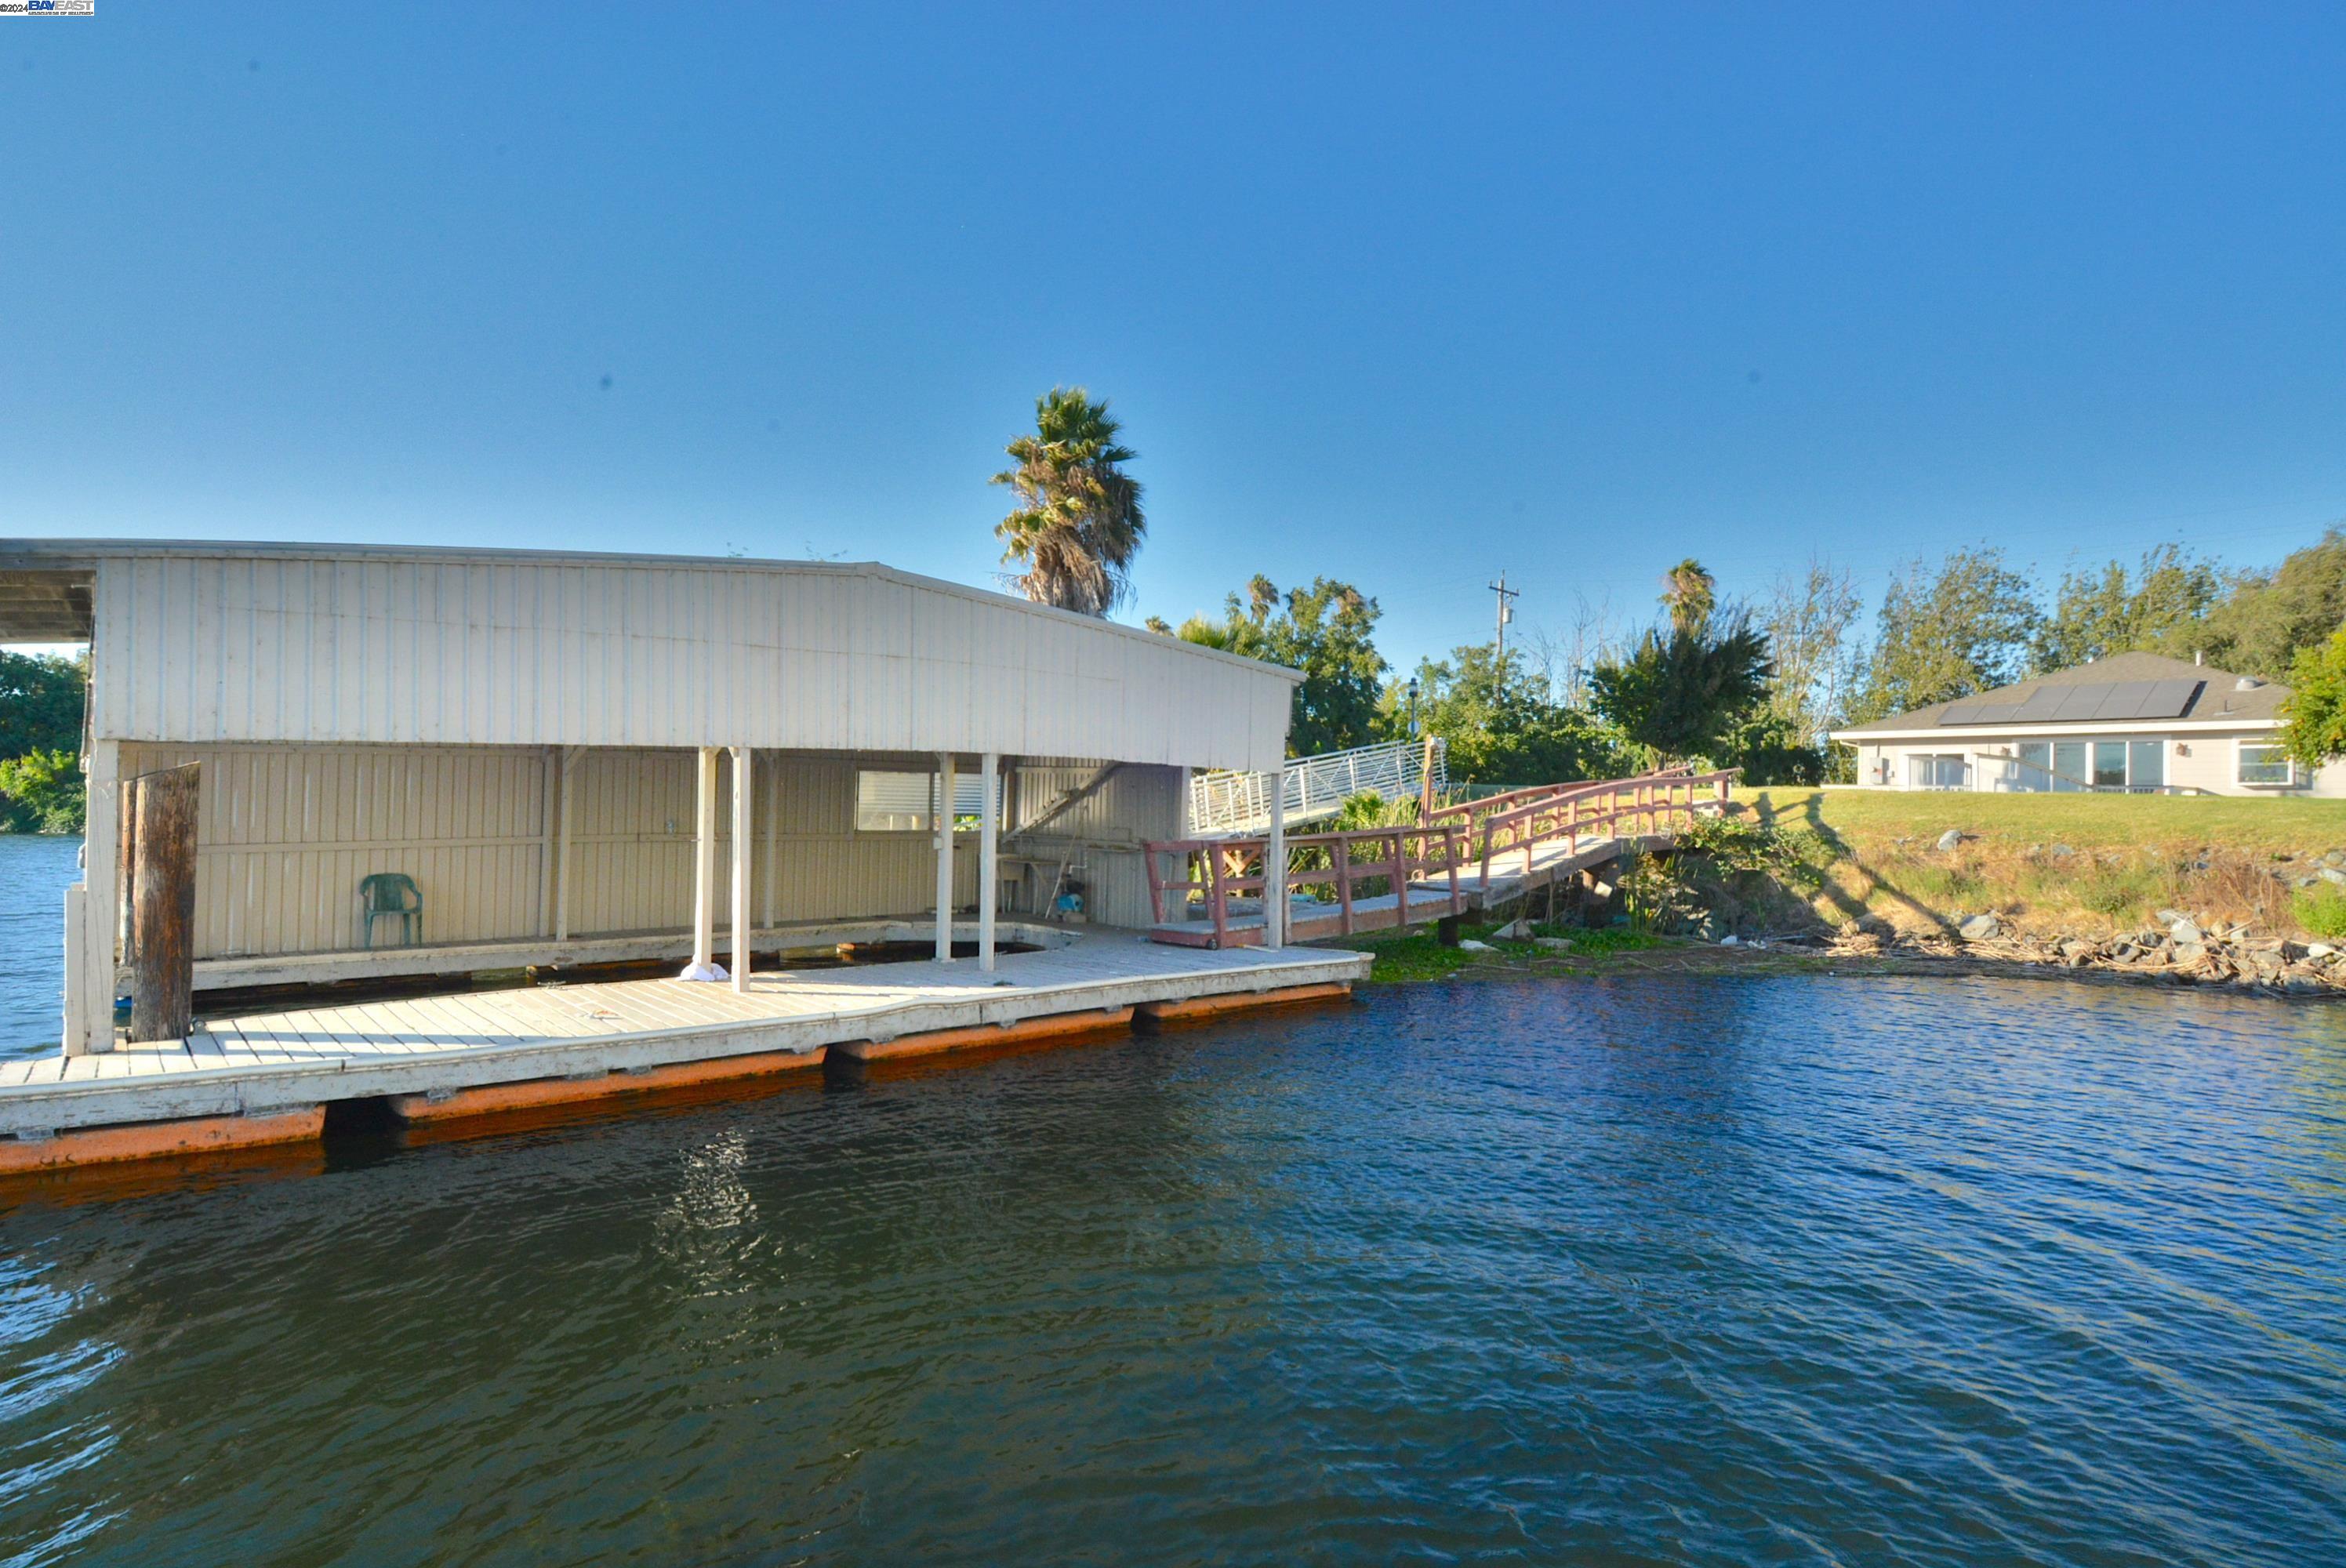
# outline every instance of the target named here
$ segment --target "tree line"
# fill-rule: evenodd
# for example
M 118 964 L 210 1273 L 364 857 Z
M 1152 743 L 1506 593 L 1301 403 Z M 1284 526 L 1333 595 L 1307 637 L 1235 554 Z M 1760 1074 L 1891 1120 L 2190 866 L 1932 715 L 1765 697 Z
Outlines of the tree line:
M 1848 778 L 1852 759 L 1826 740 L 1831 730 L 1965 696 L 2125 651 L 2147 651 L 2293 685 L 2291 743 L 2309 763 L 2346 751 L 2346 536 L 2336 527 L 2269 570 L 2230 570 L 2170 543 L 2126 561 L 2067 572 L 2047 590 L 1998 549 L 1981 545 L 1909 564 L 1887 585 L 1871 619 L 1852 575 L 1820 560 L 1781 575 L 1749 601 L 1724 598 L 1711 575 L 1689 559 L 1668 573 L 1650 625 L 1623 628 L 1583 608 L 1566 636 L 1534 633 L 1502 660 L 1493 643 L 1463 646 L 1405 674 L 1391 668 L 1374 645 L 1379 606 L 1357 585 L 1328 576 L 1284 593 L 1259 575 L 1218 613 L 1152 629 L 1304 670 L 1291 733 L 1298 756 L 1409 734 L 1412 687 L 1423 728 L 1446 741 L 1454 778 L 1489 785 L 1608 775 L 1672 761 L 1743 769 L 1750 782 L 1794 784 Z
M 1869 628 L 1854 576 L 1821 559 L 1780 576 L 1749 599 L 1723 596 L 1714 575 L 1691 558 L 1672 568 L 1645 624 L 1626 626 L 1582 603 L 1564 633 L 1534 632 L 1509 651 L 1477 642 L 1399 672 L 1376 647 L 1379 603 L 1358 585 L 1330 575 L 1282 590 L 1260 574 L 1178 626 L 1151 616 L 1149 630 L 1300 670 L 1290 749 L 1303 756 L 1428 732 L 1445 740 L 1453 779 L 1474 784 L 1515 784 L 1618 775 L 1668 762 L 1741 768 L 1751 783 L 1800 784 L 1847 777 L 1851 759 L 1826 742 L 1831 731 L 2124 651 L 2151 651 L 2293 686 L 2286 740 L 2306 763 L 2346 754 L 2346 525 L 2334 527 L 2270 570 L 2231 568 L 2171 543 L 2042 584 L 1997 548 L 1983 545 L 1908 564 L 1886 587 Z M 1081 388 L 1056 388 L 1036 401 L 1035 428 L 1006 445 L 1012 465 L 993 476 L 1016 501 L 1000 524 L 1006 586 L 1035 601 L 1103 617 L 1131 597 L 1133 566 L 1148 535 L 1142 485 L 1125 470 L 1137 457 L 1107 404 Z M 79 831 L 85 790 L 79 768 L 87 660 L 0 652 L 0 831 Z
M 1826 740 L 1832 729 L 1966 696 L 2119 652 L 2149 651 L 2294 686 L 2287 739 L 2305 762 L 2346 753 L 2346 529 L 2334 527 L 2270 570 L 2231 568 L 2171 543 L 2042 583 L 1997 547 L 1980 545 L 1909 563 L 1888 585 L 1870 623 L 1853 575 L 1819 558 L 1745 599 L 1723 597 L 1713 575 L 1690 558 L 1669 571 L 1649 623 L 1625 626 L 1583 604 L 1564 636 L 1535 634 L 1515 650 L 1473 643 L 1400 673 L 1376 649 L 1377 601 L 1359 585 L 1332 575 L 1283 590 L 1260 575 L 1178 627 L 1153 616 L 1150 630 L 1302 670 L 1290 737 L 1296 756 L 1410 735 L 1413 719 L 1446 742 L 1453 778 L 1479 784 L 1523 783 L 1621 773 L 1675 760 L 1741 769 L 1751 782 L 1807 783 L 1847 777 L 1852 759 Z M 1016 466 L 996 476 L 1022 503 L 1001 524 L 1008 585 L 1039 601 L 1102 616 L 1130 596 L 1132 566 L 1147 534 L 1139 485 L 1123 472 L 1135 456 L 1106 403 L 1079 389 L 1055 389 L 1037 402 L 1037 429 L 1008 446 Z
M 0 831 L 71 833 L 82 830 L 85 790 L 79 764 L 87 680 L 87 658 L 26 655 L 0 648 Z

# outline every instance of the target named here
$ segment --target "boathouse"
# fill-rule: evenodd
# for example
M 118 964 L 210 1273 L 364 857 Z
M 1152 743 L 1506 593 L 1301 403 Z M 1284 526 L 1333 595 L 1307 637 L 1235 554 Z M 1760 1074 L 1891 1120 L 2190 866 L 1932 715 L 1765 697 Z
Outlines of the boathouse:
M 194 990 L 656 959 L 744 970 L 748 952 L 804 949 L 922 918 L 944 959 L 956 933 L 992 968 L 999 918 L 1143 929 L 1153 918 L 1144 841 L 1180 839 L 1189 769 L 1280 769 L 1296 674 L 1207 647 L 880 565 L 535 552 L 298 545 L 0 540 L 0 640 L 86 641 L 90 647 L 85 878 L 66 901 L 66 1054 L 108 1052 L 137 932 L 129 917 L 137 823 L 128 782 L 194 765 L 194 897 L 190 932 Z

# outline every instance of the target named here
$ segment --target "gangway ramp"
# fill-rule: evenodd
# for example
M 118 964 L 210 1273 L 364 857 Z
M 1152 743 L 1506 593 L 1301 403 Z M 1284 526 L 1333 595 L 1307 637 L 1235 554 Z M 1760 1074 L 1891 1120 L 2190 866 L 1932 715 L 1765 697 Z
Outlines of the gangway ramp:
M 1429 744 L 1423 740 L 1391 741 L 1290 760 L 1282 771 L 1283 821 L 1289 828 L 1332 816 L 1355 796 L 1371 793 L 1386 801 L 1421 798 L 1425 792 L 1430 762 L 1432 793 L 1438 795 L 1447 789 L 1446 745 L 1437 737 Z M 1269 773 L 1218 771 L 1195 775 L 1190 780 L 1188 832 L 1199 839 L 1268 832 L 1270 821 L 1271 777 Z
M 1423 823 L 1342 831 L 1286 835 L 1284 871 L 1270 870 L 1268 836 L 1188 840 L 1145 844 L 1153 901 L 1152 941 L 1211 949 L 1265 942 L 1264 890 L 1284 885 L 1287 939 L 1297 942 L 1413 924 L 1494 908 L 1570 874 L 1614 860 L 1627 852 L 1668 850 L 1695 818 L 1722 811 L 1739 769 L 1703 774 L 1675 769 L 1628 779 L 1540 786 L 1434 810 Z

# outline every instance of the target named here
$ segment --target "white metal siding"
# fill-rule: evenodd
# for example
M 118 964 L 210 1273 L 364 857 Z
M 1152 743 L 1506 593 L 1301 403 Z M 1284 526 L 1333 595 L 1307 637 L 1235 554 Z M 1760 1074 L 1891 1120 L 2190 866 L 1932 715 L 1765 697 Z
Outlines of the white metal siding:
M 97 735 L 123 740 L 632 747 L 748 746 L 819 750 L 1074 755 L 1195 767 L 1268 768 L 1282 751 L 1292 685 L 1287 676 L 1160 638 L 877 569 L 250 553 L 104 555 L 97 565 L 94 649 Z
M 424 937 L 431 944 L 526 938 L 550 933 L 554 915 L 545 898 L 560 813 L 547 779 L 561 754 L 547 748 L 227 747 L 148 744 L 124 748 L 126 775 L 198 760 L 204 765 L 199 799 L 196 956 L 209 959 L 343 951 L 362 946 L 357 884 L 372 871 L 403 871 L 415 879 L 424 901 Z M 857 833 L 852 827 L 856 768 L 922 768 L 924 759 L 899 755 L 830 758 L 759 752 L 754 764 L 752 909 L 761 923 L 926 912 L 934 896 L 934 845 L 927 833 Z M 599 748 L 583 753 L 570 769 L 569 931 L 576 936 L 686 929 L 690 920 L 695 793 L 690 751 Z M 956 850 L 956 903 L 968 907 L 977 899 L 975 836 L 964 833 Z M 729 808 L 719 809 L 719 910 L 730 904 Z M 729 758 L 719 772 L 720 800 L 730 799 Z M 384 921 L 380 937 L 396 941 L 397 924 Z
M 1056 864 L 1062 856 L 1085 866 L 1086 916 L 1094 922 L 1129 928 L 1145 928 L 1152 920 L 1144 857 L 1137 847 L 1144 840 L 1179 838 L 1184 791 L 1180 769 L 1128 764 L 1115 770 L 1101 787 L 1034 832 L 1013 832 L 1005 841 L 1005 850 L 1049 863 L 1038 867 L 1034 884 L 1035 900 L 1047 900 Z M 1015 800 L 1020 821 L 1033 821 L 1066 793 L 1079 789 L 1100 775 L 1106 764 L 1055 760 L 1022 766 L 1016 770 Z
M 536 934 L 539 929 L 546 841 L 543 752 L 535 750 L 142 747 L 125 747 L 126 774 L 199 760 L 203 765 L 199 812 L 196 956 L 203 958 L 330 951 L 361 946 L 357 889 L 363 875 L 401 871 L 414 878 L 425 900 L 423 937 L 433 944 Z M 397 941 L 397 922 L 385 921 L 378 935 Z

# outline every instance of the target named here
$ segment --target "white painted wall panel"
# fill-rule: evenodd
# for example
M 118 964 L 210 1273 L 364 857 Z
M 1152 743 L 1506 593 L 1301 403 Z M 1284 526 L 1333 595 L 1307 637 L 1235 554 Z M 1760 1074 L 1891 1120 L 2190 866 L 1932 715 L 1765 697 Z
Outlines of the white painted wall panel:
M 528 938 L 550 932 L 549 859 L 556 851 L 558 797 L 547 789 L 560 754 L 548 748 L 138 745 L 123 748 L 127 774 L 198 761 L 204 765 L 199 807 L 196 955 L 202 958 L 321 952 L 362 946 L 357 884 L 372 871 L 403 871 L 414 878 L 425 901 L 424 937 L 434 943 Z M 857 758 L 761 752 L 756 757 L 752 906 L 762 922 L 925 912 L 934 894 L 933 843 L 926 833 L 858 833 L 853 828 L 857 767 L 927 769 L 933 759 L 893 753 Z M 569 929 L 576 936 L 685 929 L 691 907 L 694 780 L 689 750 L 589 749 L 570 769 Z M 956 902 L 966 907 L 977 899 L 975 836 L 964 834 L 956 857 Z M 729 810 L 720 809 L 720 909 L 729 903 Z M 729 800 L 729 759 L 719 785 Z
M 1284 746 L 1290 676 L 1165 639 L 875 567 L 374 554 L 128 546 L 97 558 L 96 730 L 100 738 L 148 741 L 639 746 L 751 745 L 777 748 L 1098 756 L 1168 766 L 1267 767 Z
M 1137 846 L 1145 840 L 1178 838 L 1182 806 L 1181 773 L 1179 769 L 1127 764 L 1109 773 L 1101 787 L 1036 829 L 1015 828 L 1005 840 L 1005 853 L 1033 857 L 1039 862 L 1025 911 L 1041 912 L 1061 857 L 1085 867 L 1086 914 L 1093 922 L 1137 929 L 1152 921 L 1145 860 Z M 1037 820 L 1062 797 L 1080 790 L 1101 774 L 1107 764 L 1054 759 L 1017 767 L 1013 795 L 1018 825 Z

